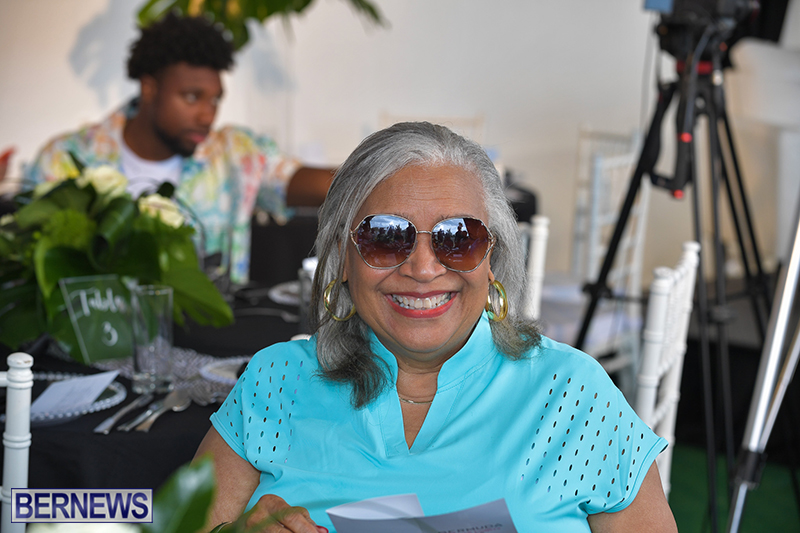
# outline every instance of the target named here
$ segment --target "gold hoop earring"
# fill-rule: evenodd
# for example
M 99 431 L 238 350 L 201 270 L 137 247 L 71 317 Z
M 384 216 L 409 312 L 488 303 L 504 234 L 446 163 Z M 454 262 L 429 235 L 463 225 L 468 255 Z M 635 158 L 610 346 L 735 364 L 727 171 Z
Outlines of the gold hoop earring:
M 489 318 L 491 321 L 498 322 L 503 320 L 507 317 L 509 308 L 508 301 L 504 287 L 499 281 L 495 280 L 490 285 L 490 290 L 487 296 L 487 303 L 485 307 Z M 500 311 L 495 311 L 491 295 L 491 290 L 492 286 L 497 291 L 500 301 Z
M 326 311 L 334 320 L 339 322 L 343 322 L 348 320 L 354 316 L 356 312 L 355 306 L 353 305 L 349 313 L 343 318 L 336 315 L 334 311 L 332 310 L 330 302 L 330 296 L 333 288 L 338 280 L 339 279 L 333 279 L 326 287 L 324 291 L 323 298 L 324 306 Z

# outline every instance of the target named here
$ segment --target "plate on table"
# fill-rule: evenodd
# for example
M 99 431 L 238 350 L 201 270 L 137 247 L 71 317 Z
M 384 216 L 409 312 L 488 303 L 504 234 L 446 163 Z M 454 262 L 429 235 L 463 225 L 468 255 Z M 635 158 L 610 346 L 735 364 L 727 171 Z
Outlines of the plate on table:
M 111 408 L 123 402 L 127 395 L 126 389 L 120 382 L 112 381 L 95 401 L 80 408 L 57 411 L 40 412 L 31 414 L 31 427 L 59 424 L 70 421 L 84 415 Z M 34 391 L 42 383 L 58 381 L 84 376 L 84 374 L 62 373 L 42 373 L 34 372 Z M 5 421 L 5 414 L 0 415 L 0 421 Z
M 300 306 L 300 284 L 298 280 L 294 280 L 277 284 L 269 290 L 268 295 L 273 301 L 279 304 L 294 306 Z
M 210 363 L 200 369 L 200 375 L 205 379 L 213 382 L 220 383 L 232 386 L 238 381 L 239 371 L 243 364 L 247 363 L 252 358 L 249 356 L 243 356 L 224 359 Z

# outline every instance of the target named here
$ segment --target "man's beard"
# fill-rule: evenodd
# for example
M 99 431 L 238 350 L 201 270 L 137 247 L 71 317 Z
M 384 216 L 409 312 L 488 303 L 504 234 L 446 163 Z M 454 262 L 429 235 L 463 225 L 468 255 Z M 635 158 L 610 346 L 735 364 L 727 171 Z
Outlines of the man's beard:
M 160 141 L 171 151 L 175 154 L 179 155 L 182 157 L 188 157 L 192 156 L 197 146 L 196 144 L 190 148 L 183 144 L 178 137 L 170 135 L 164 131 L 161 127 L 156 124 L 154 127 L 156 134 Z

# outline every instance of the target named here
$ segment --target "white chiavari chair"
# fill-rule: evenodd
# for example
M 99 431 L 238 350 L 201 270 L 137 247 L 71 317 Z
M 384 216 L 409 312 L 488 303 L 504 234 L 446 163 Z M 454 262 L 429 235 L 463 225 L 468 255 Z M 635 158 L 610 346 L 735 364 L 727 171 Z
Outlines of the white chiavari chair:
M 25 523 L 11 523 L 11 488 L 27 488 L 28 480 L 29 452 L 31 441 L 30 424 L 31 390 L 33 382 L 32 366 L 33 358 L 25 353 L 17 352 L 8 356 L 8 371 L 0 373 L 0 386 L 6 387 L 6 407 L 5 428 L 3 434 L 4 457 L 3 462 L 2 495 L 2 518 L 0 522 L 0 533 L 25 533 Z
M 578 172 L 573 233 L 571 267 L 569 272 L 548 272 L 543 288 L 541 314 L 545 334 L 553 339 L 570 344 L 575 343 L 589 297 L 582 291 L 583 284 L 595 282 L 606 253 L 638 156 L 639 144 L 638 135 L 624 135 L 593 131 L 582 131 L 579 138 Z M 606 281 L 612 296 L 600 300 L 582 349 L 599 360 L 609 374 L 617 374 L 619 385 L 627 397 L 632 393 L 635 369 L 638 363 L 642 320 L 641 304 L 642 288 L 642 257 L 650 190 L 649 183 L 644 181 L 632 209 L 611 270 Z
M 658 456 L 657 461 L 665 494 L 669 496 L 672 449 L 675 440 L 674 431 L 680 392 L 681 379 L 699 255 L 700 245 L 694 241 L 683 244 L 682 258 L 674 269 L 660 267 L 654 270 L 655 278 L 651 285 L 643 337 L 641 361 L 637 375 L 634 408 L 640 418 L 669 443 L 668 448 Z
M 527 267 L 527 281 L 524 313 L 526 317 L 538 320 L 541 313 L 542 288 L 544 280 L 547 243 L 549 235 L 549 218 L 542 215 L 536 215 L 531 218 L 531 223 L 519 223 L 523 244 L 527 251 L 526 263 Z

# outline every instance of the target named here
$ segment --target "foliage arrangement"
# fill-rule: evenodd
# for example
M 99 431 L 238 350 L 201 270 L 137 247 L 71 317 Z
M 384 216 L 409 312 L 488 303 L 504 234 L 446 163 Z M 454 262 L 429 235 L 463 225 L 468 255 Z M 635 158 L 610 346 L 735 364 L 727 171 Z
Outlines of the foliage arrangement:
M 139 24 L 145 28 L 172 10 L 191 16 L 205 15 L 222 24 L 230 33 L 235 50 L 241 49 L 249 40 L 247 21 L 252 19 L 262 23 L 271 16 L 278 15 L 287 17 L 292 14 L 300 14 L 312 4 L 314 0 L 148 0 L 138 13 Z M 385 22 L 378 8 L 367 0 L 347 0 L 356 11 L 373 23 L 381 25 Z
M 17 196 L 18 210 L 0 219 L 0 341 L 13 348 L 47 334 L 59 341 L 61 347 L 77 359 L 75 338 L 58 282 L 63 278 L 111 274 L 143 284 L 163 284 L 173 287 L 174 322 L 183 324 L 185 314 L 201 325 L 223 326 L 232 323 L 233 315 L 230 307 L 200 267 L 192 236 L 195 230 L 186 224 L 176 204 L 166 197 L 153 195 L 134 200 L 126 191 L 127 179 L 112 167 L 81 168 L 79 164 L 74 175 L 60 181 L 42 183 L 34 190 Z

